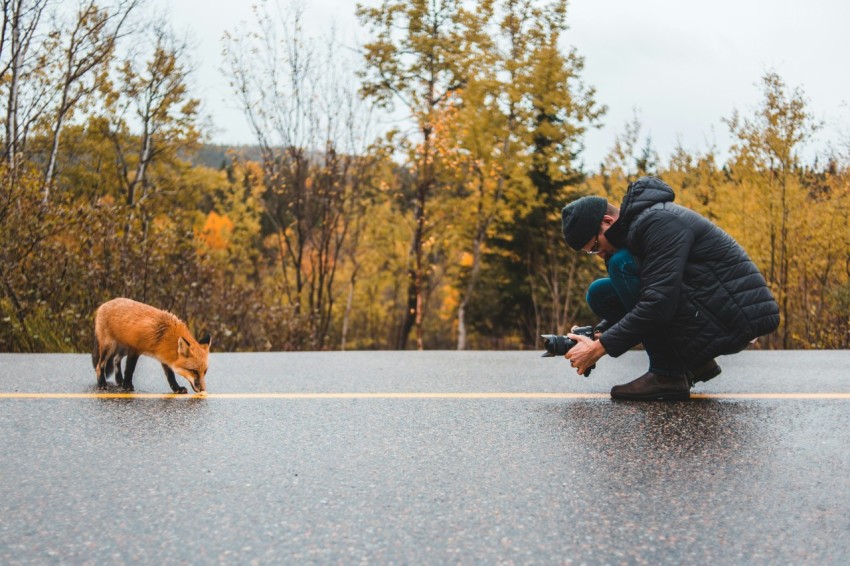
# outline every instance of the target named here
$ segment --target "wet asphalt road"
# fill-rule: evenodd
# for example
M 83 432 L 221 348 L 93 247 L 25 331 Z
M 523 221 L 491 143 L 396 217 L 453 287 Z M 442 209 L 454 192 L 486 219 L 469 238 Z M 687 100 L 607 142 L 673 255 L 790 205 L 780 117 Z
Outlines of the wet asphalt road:
M 850 351 L 829 352 L 747 352 L 720 360 L 723 375 L 694 389 L 707 396 L 678 404 L 613 402 L 605 396 L 612 386 L 644 372 L 642 352 L 604 360 L 590 378 L 577 377 L 563 359 L 541 359 L 536 352 L 375 352 L 212 355 L 207 398 L 10 397 L 14 393 L 94 394 L 94 372 L 86 355 L 0 355 L 0 564 L 360 563 L 433 564 L 455 563 L 624 564 L 848 564 L 850 553 Z M 166 393 L 169 388 L 156 361 L 141 358 L 134 379 L 138 393 Z M 748 393 L 792 394 L 764 398 Z M 356 394 L 345 397 L 320 395 L 340 392 Z M 445 397 L 430 394 L 475 393 Z

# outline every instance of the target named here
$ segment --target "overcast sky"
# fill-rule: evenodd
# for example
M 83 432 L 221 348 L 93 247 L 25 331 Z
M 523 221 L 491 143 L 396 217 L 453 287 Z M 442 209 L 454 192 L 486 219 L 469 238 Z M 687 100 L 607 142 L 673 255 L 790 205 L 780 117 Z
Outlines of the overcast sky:
M 723 151 L 729 146 L 728 128 L 721 122 L 737 109 L 745 115 L 753 110 L 761 98 L 759 79 L 768 71 L 776 71 L 790 88 L 800 87 L 808 98 L 810 111 L 825 124 L 815 148 L 850 141 L 850 62 L 850 32 L 850 2 L 846 0 L 715 0 L 698 2 L 683 0 L 572 0 L 567 7 L 569 28 L 564 41 L 585 58 L 584 82 L 597 88 L 597 101 L 609 107 L 602 129 L 591 132 L 586 139 L 585 164 L 594 169 L 636 113 L 643 125 L 642 137 L 650 136 L 653 146 L 665 160 L 679 142 L 687 149 L 703 151 L 713 144 Z M 220 71 L 221 35 L 242 20 L 251 20 L 250 6 L 255 2 L 247 0 L 152 0 L 157 5 L 168 8 L 175 31 L 188 32 L 195 39 L 195 89 L 216 127 L 212 140 L 218 143 L 253 143 L 252 137 Z M 354 16 L 355 0 L 305 0 L 305 22 L 308 34 L 321 35 L 334 24 L 341 43 L 352 46 L 368 38 Z

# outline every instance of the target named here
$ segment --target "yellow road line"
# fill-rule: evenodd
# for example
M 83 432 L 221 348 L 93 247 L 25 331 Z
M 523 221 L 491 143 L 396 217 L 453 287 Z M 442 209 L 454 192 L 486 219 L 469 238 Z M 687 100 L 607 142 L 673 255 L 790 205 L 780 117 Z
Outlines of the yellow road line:
M 828 393 L 807 393 L 802 392 L 798 393 L 737 393 L 691 394 L 691 399 L 789 399 L 793 400 L 824 399 L 831 399 L 850 400 L 850 393 L 840 393 L 836 392 Z
M 300 399 L 536 399 L 559 398 L 567 399 L 574 398 L 606 398 L 611 397 L 606 393 L 535 393 L 485 392 L 445 392 L 348 392 L 272 393 L 213 393 L 205 395 L 193 395 L 142 393 L 0 393 L 0 399 L 67 399 L 90 398 L 113 399 L 288 399 Z
M 265 393 L 212 393 L 205 395 L 190 395 L 146 393 L 5 393 L 0 392 L 0 399 L 285 399 L 289 400 L 308 399 L 482 399 L 610 399 L 609 393 L 527 392 L 359 392 Z M 694 393 L 690 399 L 795 400 L 850 400 L 850 393 L 833 392 L 813 393 L 751 393 Z

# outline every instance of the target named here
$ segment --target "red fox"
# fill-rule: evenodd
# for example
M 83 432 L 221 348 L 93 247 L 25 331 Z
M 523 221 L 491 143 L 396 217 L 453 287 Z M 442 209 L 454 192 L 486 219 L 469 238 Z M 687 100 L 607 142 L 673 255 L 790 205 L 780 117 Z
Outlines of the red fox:
M 183 321 L 169 312 L 125 298 L 116 298 L 102 304 L 97 310 L 95 317 L 95 338 L 92 359 L 96 372 L 98 389 L 106 389 L 106 379 L 116 370 L 116 383 L 128 391 L 134 391 L 132 377 L 139 356 L 144 354 L 155 358 L 160 361 L 173 393 L 187 393 L 187 389 L 178 385 L 175 378 L 175 372 L 187 380 L 195 392 L 202 393 L 206 392 L 205 377 L 208 367 L 208 355 L 211 341 L 208 333 L 197 342 Z M 120 362 L 123 357 L 127 358 L 125 371 L 122 376 Z

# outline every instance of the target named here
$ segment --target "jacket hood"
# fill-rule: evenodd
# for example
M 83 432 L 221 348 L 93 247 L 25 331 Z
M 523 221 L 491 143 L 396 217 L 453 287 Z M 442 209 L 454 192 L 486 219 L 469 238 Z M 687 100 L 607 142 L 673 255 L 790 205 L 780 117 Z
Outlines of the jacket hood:
M 618 218 L 605 233 L 606 239 L 618 248 L 626 247 L 626 240 L 629 229 L 634 219 L 647 209 L 659 203 L 673 202 L 675 198 L 674 190 L 659 178 L 646 176 L 639 179 L 630 184 L 620 207 Z

